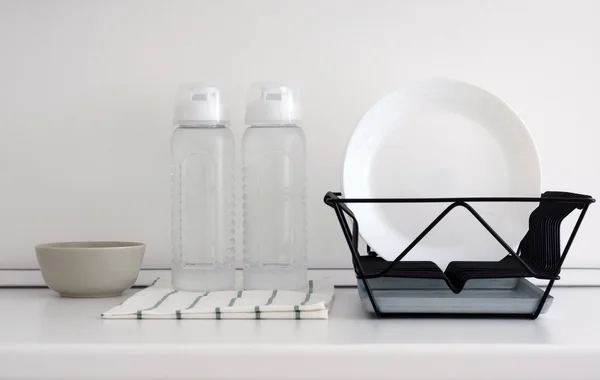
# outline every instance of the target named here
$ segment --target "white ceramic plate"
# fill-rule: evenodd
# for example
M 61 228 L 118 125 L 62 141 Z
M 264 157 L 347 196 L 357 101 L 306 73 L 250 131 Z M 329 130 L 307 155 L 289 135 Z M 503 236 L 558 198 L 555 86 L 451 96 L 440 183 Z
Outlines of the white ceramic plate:
M 541 178 L 539 159 L 534 143 L 525 125 L 510 107 L 493 94 L 469 84 L 451 80 L 436 79 L 417 82 L 399 89 L 378 101 L 362 118 L 354 132 L 347 148 L 343 171 L 343 195 L 348 198 L 407 197 L 441 197 L 540 196 Z M 350 203 L 350 207 L 358 219 L 361 236 L 384 259 L 392 261 L 448 204 L 364 204 Z M 506 252 L 464 208 L 455 208 L 406 258 L 412 260 L 432 260 L 444 268 L 448 262 L 458 260 L 497 260 L 505 256 Z M 516 248 L 528 228 L 528 216 L 537 205 L 528 203 L 475 203 L 474 207 L 511 246 Z

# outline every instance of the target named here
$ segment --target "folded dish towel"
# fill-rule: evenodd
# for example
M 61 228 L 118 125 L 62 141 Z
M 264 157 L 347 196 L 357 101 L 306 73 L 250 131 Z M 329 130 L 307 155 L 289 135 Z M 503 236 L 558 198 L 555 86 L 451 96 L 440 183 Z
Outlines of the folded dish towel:
M 332 303 L 334 292 L 332 286 L 317 288 L 312 280 L 308 282 L 307 291 L 265 290 L 240 290 L 204 292 L 199 293 L 175 290 L 162 281 L 156 281 L 149 287 L 140 291 L 126 300 L 121 304 L 102 314 L 102 318 L 117 319 L 328 319 L 328 309 Z

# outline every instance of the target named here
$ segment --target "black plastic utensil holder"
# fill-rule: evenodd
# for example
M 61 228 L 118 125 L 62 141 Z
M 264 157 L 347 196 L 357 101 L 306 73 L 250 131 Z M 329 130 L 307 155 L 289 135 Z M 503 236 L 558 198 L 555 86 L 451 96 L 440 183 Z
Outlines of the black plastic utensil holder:
M 591 196 L 573 193 L 555 192 L 546 192 L 539 197 L 480 197 L 458 198 L 343 198 L 339 192 L 327 192 L 323 201 L 334 210 L 351 253 L 357 280 L 362 281 L 376 317 L 503 317 L 537 319 L 556 280 L 560 279 L 560 270 L 589 207 L 595 201 Z M 530 277 L 549 280 L 545 290 L 533 313 L 505 314 L 481 313 L 382 313 L 368 280 L 383 277 L 418 278 L 444 280 L 453 293 L 460 293 L 468 280 L 476 279 L 521 278 Z M 359 222 L 348 206 L 349 203 L 440 203 L 449 205 L 391 262 L 383 261 L 367 244 L 367 255 L 361 255 L 358 248 L 359 234 Z M 418 262 L 402 260 L 441 220 L 457 207 L 465 208 L 495 239 L 509 254 L 498 262 L 467 261 L 450 263 L 444 272 L 434 263 L 427 261 Z M 470 204 L 487 202 L 534 202 L 539 204 L 529 217 L 529 229 L 515 252 Z M 563 219 L 576 209 L 580 209 L 580 213 L 563 251 L 560 253 L 560 225 Z M 350 227 L 348 219 L 352 222 Z

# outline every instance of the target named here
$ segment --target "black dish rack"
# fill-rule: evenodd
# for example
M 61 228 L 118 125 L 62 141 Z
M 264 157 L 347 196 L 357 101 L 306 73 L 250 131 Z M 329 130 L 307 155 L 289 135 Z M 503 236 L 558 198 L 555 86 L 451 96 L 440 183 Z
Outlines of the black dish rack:
M 536 319 L 542 311 L 554 283 L 559 277 L 561 267 L 577 233 L 590 204 L 596 202 L 591 196 L 567 192 L 549 191 L 538 197 L 487 197 L 453 198 L 343 198 L 339 192 L 328 192 L 324 198 L 324 202 L 334 209 L 352 256 L 352 260 L 359 287 L 365 290 L 376 317 L 431 317 L 450 316 L 473 317 L 512 317 Z M 455 294 L 461 293 L 469 280 L 508 279 L 523 279 L 528 277 L 549 280 L 545 290 L 534 308 L 533 312 L 513 313 L 460 312 L 424 313 L 382 312 L 369 280 L 385 278 L 424 279 L 444 281 L 448 288 Z M 392 262 L 384 261 L 368 245 L 366 255 L 361 255 L 358 248 L 359 236 L 359 223 L 347 203 L 436 203 L 449 204 Z M 509 254 L 498 262 L 480 261 L 454 261 L 443 271 L 432 261 L 401 261 L 441 220 L 457 207 L 465 208 L 495 239 Z M 529 217 L 529 228 L 515 252 L 470 204 L 482 202 L 534 202 L 539 204 Z M 560 228 L 562 220 L 576 209 L 581 211 L 562 253 L 560 247 Z

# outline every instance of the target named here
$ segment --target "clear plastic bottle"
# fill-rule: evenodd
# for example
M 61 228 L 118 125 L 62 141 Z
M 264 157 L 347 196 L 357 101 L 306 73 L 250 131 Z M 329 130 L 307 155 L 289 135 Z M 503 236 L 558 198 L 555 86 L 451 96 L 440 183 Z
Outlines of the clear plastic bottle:
M 272 83 L 254 84 L 249 91 L 246 113 L 246 124 L 249 125 L 243 137 L 243 191 L 244 231 L 244 289 L 300 289 L 307 285 L 306 226 L 306 189 L 305 136 L 299 125 L 301 120 L 300 105 L 297 92 L 288 87 Z
M 172 180 L 172 286 L 177 289 L 191 291 L 207 291 L 229 289 L 235 288 L 234 215 L 234 140 L 232 132 L 228 126 L 229 120 L 219 89 L 201 84 L 186 84 L 179 88 L 177 96 L 174 121 L 177 126 L 171 140 Z

